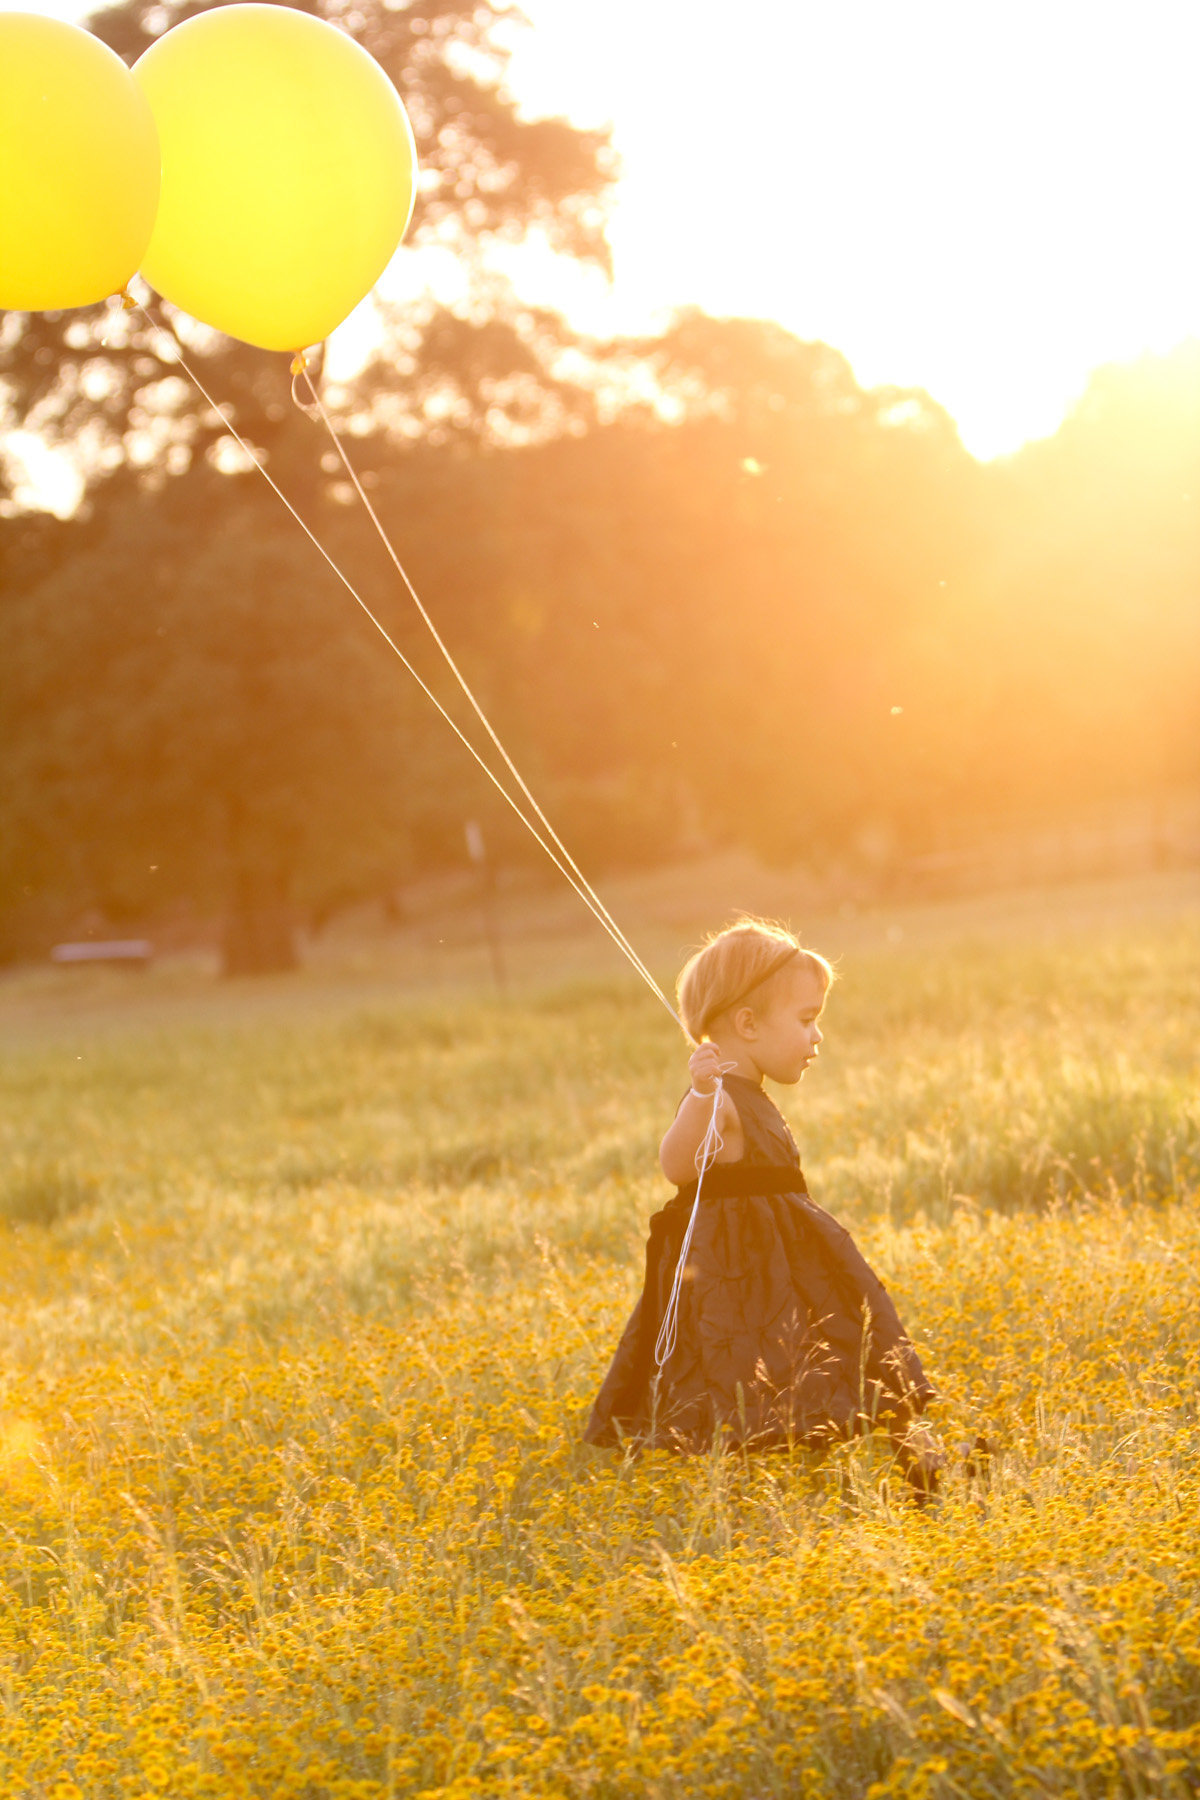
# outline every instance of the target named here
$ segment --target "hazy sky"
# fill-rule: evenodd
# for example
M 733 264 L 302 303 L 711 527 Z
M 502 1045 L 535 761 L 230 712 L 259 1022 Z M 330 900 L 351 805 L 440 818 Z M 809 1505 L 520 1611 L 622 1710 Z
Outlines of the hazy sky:
M 1200 173 L 1200 3 L 1178 0 L 728 0 L 521 0 L 533 31 L 514 33 L 513 85 L 532 109 L 565 112 L 582 123 L 612 122 L 625 169 L 612 222 L 616 283 L 563 275 L 534 253 L 515 264 L 522 284 L 595 330 L 642 328 L 679 304 L 774 317 L 803 336 L 824 338 L 848 355 L 861 382 L 922 384 L 953 413 L 970 449 L 986 457 L 1053 430 L 1094 366 L 1200 335 L 1197 178 Z M 70 0 L 40 8 L 78 17 Z
M 862 381 L 923 384 L 955 415 L 968 446 L 985 457 L 1052 430 L 1096 364 L 1200 335 L 1200 105 L 1200 7 L 1195 0 L 823 0 L 747 0 L 725 6 L 681 0 L 524 0 L 536 27 L 514 65 L 515 84 L 534 101 L 591 122 L 611 116 L 628 171 L 611 231 L 617 266 L 612 308 L 622 319 L 669 301 L 696 300 L 712 311 L 766 314 L 845 351 Z

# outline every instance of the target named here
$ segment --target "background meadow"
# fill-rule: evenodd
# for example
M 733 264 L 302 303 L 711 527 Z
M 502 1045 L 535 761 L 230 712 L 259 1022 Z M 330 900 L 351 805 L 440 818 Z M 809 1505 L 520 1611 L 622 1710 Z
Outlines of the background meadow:
M 512 942 L 513 993 L 486 997 L 467 920 L 424 948 L 414 937 L 330 945 L 301 977 L 222 987 L 182 962 L 133 978 L 95 972 L 13 975 L 0 988 L 4 1091 L 0 1207 L 0 1791 L 50 1800 L 156 1795 L 241 1797 L 831 1795 L 1190 1795 L 1200 1772 L 1200 1552 L 1196 1539 L 1200 1285 L 1200 933 L 1193 881 L 1169 879 L 813 925 L 812 940 L 843 955 L 821 1062 L 799 1092 L 782 1093 L 815 1195 L 850 1224 L 891 1287 L 944 1397 L 938 1416 L 951 1446 L 987 1432 L 996 1456 L 981 1480 L 953 1471 L 937 1509 L 918 1513 L 894 1491 L 880 1448 L 860 1443 L 830 1458 L 622 1459 L 582 1448 L 582 1421 L 638 1285 L 646 1218 L 663 1197 L 654 1146 L 682 1086 L 680 1047 L 668 1020 L 594 948 L 540 931 Z M 690 933 L 660 909 L 639 936 L 664 974 Z

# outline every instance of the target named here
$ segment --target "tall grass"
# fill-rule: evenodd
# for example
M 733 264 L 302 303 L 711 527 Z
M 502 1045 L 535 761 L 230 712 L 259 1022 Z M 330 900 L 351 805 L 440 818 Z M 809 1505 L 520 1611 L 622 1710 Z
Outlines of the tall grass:
M 640 992 L 615 981 L 497 1001 L 347 1003 L 203 1026 L 80 1020 L 69 1035 L 10 1044 L 0 1083 L 0 1792 L 61 1799 L 157 1794 L 242 1797 L 545 1795 L 1187 1795 L 1200 1779 L 1200 1559 L 1196 1538 L 1200 1385 L 1200 931 L 1183 925 L 1074 942 L 853 958 L 832 997 L 823 1060 L 785 1104 L 816 1196 L 849 1222 L 890 1286 L 942 1391 L 941 1425 L 951 1445 L 986 1432 L 996 1455 L 973 1481 L 954 1465 L 939 1509 L 917 1514 L 895 1494 L 881 1447 L 861 1442 L 829 1458 L 614 1459 L 583 1450 L 579 1428 L 637 1286 L 645 1218 L 664 1196 L 653 1153 L 683 1084 L 681 1047 Z

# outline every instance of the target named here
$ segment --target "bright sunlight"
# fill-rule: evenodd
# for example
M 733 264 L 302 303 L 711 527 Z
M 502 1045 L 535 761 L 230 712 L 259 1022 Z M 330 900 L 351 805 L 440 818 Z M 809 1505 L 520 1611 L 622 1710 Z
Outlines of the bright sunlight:
M 520 34 L 512 80 L 535 107 L 565 104 L 586 123 L 612 119 L 625 170 L 611 233 L 617 275 L 610 299 L 592 289 L 590 322 L 642 321 L 654 308 L 695 301 L 711 312 L 773 317 L 804 338 L 822 338 L 848 355 L 861 382 L 922 385 L 955 416 L 968 449 L 986 458 L 1053 431 L 1097 364 L 1171 347 L 1200 331 L 1200 286 L 1192 225 L 1200 127 L 1193 91 L 1200 48 L 1200 13 L 1177 0 L 1131 8 L 932 0 L 840 6 L 765 0 L 748 13 L 711 6 L 698 10 L 680 0 L 532 0 L 533 34 Z

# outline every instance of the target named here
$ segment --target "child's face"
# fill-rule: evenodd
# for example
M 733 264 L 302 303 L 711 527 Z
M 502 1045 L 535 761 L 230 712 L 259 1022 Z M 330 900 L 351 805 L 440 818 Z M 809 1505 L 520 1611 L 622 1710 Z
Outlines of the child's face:
M 752 1059 L 763 1075 L 782 1083 L 797 1083 L 816 1056 L 823 1036 L 818 1023 L 825 1003 L 826 987 L 819 975 L 809 968 L 803 967 L 793 972 L 788 981 L 766 1009 L 755 1014 L 749 1048 Z

